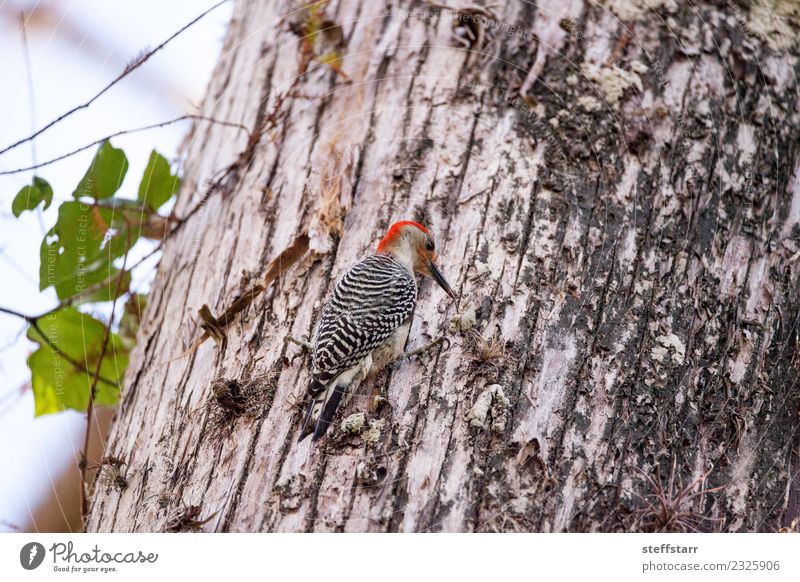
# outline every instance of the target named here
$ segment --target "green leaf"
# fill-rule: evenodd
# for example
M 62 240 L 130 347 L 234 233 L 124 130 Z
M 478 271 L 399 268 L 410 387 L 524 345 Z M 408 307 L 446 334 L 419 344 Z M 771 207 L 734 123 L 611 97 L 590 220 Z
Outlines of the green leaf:
M 33 176 L 32 184 L 22 188 L 15 197 L 12 203 L 12 211 L 15 217 L 19 217 L 25 210 L 33 210 L 42 202 L 44 202 L 44 211 L 50 206 L 53 196 L 53 191 L 48 182 L 37 176 Z
M 181 182 L 179 178 L 171 173 L 170 166 L 167 160 L 153 149 L 138 190 L 138 200 L 154 211 L 158 209 L 176 193 L 180 186 Z
M 100 147 L 88 170 L 73 193 L 73 198 L 91 197 L 97 200 L 111 197 L 119 188 L 123 181 L 128 168 L 128 162 L 123 150 L 115 148 L 108 141 L 104 141 Z
M 96 319 L 73 308 L 64 308 L 40 319 L 38 325 L 51 343 L 57 347 L 56 351 L 32 326 L 28 331 L 29 339 L 39 344 L 38 349 L 29 356 L 28 362 L 32 375 L 32 387 L 35 400 L 35 416 L 63 411 L 68 408 L 83 411 L 87 409 L 90 389 L 102 349 L 106 326 Z M 128 361 L 128 353 L 117 334 L 111 333 L 106 351 L 100 366 L 99 378 L 95 390 L 95 405 L 113 405 L 118 401 L 119 391 Z M 70 360 L 79 363 L 85 370 L 75 366 Z
M 117 210 L 110 208 L 102 208 L 76 201 L 61 203 L 56 224 L 43 239 L 40 251 L 40 291 L 52 286 L 61 300 L 79 295 L 87 289 L 115 276 L 119 272 L 113 265 L 114 260 L 125 254 L 138 238 L 134 230 L 122 229 L 111 229 Z M 116 286 L 116 281 L 112 279 L 104 289 L 106 300 L 112 299 Z M 103 293 L 95 296 L 94 301 L 101 300 Z

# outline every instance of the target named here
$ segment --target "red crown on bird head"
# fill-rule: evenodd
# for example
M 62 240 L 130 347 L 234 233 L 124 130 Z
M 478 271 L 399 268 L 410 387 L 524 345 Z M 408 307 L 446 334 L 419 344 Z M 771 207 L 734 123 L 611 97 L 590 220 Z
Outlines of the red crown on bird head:
M 391 225 L 386 234 L 381 240 L 377 248 L 378 253 L 384 251 L 388 246 L 392 244 L 401 233 L 402 229 L 407 226 L 412 226 L 417 228 L 426 234 L 430 234 L 426 227 L 419 223 L 414 221 L 404 220 L 395 223 Z

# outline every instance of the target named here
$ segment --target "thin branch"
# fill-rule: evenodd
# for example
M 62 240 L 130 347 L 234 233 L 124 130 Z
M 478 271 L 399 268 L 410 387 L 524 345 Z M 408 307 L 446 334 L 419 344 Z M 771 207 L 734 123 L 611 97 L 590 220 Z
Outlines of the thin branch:
M 50 339 L 44 332 L 39 325 L 38 320 L 33 321 L 31 326 L 52 350 L 78 370 L 88 374 L 92 373 L 86 366 L 74 359 L 63 351 L 54 343 Z M 99 375 L 99 380 L 108 385 L 119 389 L 118 383 L 100 376 Z
M 29 316 L 8 308 L 0 307 L 0 312 L 21 318 L 30 324 L 66 307 L 74 305 L 78 300 L 103 288 L 120 275 L 115 274 L 114 275 L 86 288 L 79 293 L 63 300 L 54 307 L 36 316 Z M 140 266 L 154 255 L 162 250 L 163 244 L 161 240 L 154 248 L 141 258 L 129 268 L 128 272 L 131 272 Z
M 0 520 L 0 526 L 1 526 L 5 527 L 13 531 L 20 532 L 24 531 L 23 530 L 20 526 L 16 525 L 5 520 Z
M 34 139 L 52 127 L 66 118 L 79 111 L 87 108 L 95 101 L 132 72 L 137 69 L 169 43 L 208 14 L 229 0 L 221 0 L 215 4 L 178 30 L 153 49 L 136 58 L 135 61 L 126 66 L 122 72 L 101 90 L 86 102 L 71 109 L 32 134 L 0 150 L 1 155 L 17 147 Z
M 86 479 L 87 459 L 93 418 L 95 394 L 100 374 L 100 370 L 107 351 L 115 314 L 116 305 L 121 289 L 130 248 L 132 244 L 131 233 L 131 224 L 127 224 L 128 243 L 121 268 L 118 276 L 109 319 L 106 326 L 100 354 L 96 365 L 90 390 L 87 411 L 86 431 L 80 465 L 81 485 L 81 513 L 84 527 L 88 513 L 88 495 Z
M 218 331 L 223 333 L 237 315 L 251 305 L 256 298 L 267 290 L 274 281 L 287 270 L 294 266 L 305 254 L 308 250 L 309 244 L 309 237 L 305 232 L 296 237 L 289 246 L 270 262 L 261 282 L 255 284 L 238 298 L 218 317 L 210 316 Z M 213 336 L 207 328 L 199 338 L 194 341 L 186 351 L 169 361 L 174 361 L 182 358 L 192 353 L 206 340 Z M 208 309 L 205 304 L 203 308 Z
M 23 319 L 31 326 L 51 349 L 77 369 L 88 374 L 91 373 L 85 366 L 61 350 L 44 332 L 39 325 L 38 318 L 44 316 L 30 316 L 5 307 L 0 306 L 0 312 Z M 108 385 L 114 387 L 118 387 L 117 383 L 100 376 L 99 380 Z
M 8 391 L 0 397 L 0 418 L 2 418 L 13 409 L 13 408 L 22 398 L 28 390 L 31 390 L 31 384 L 27 382 L 14 389 Z
M 183 217 L 178 219 L 178 221 L 171 231 L 166 234 L 166 238 L 169 238 L 178 232 L 184 225 L 191 218 L 202 208 L 206 205 L 211 196 L 216 190 L 223 179 L 224 180 L 231 172 L 232 166 L 229 166 L 220 178 L 209 183 L 200 201 L 187 212 Z
M 121 130 L 94 141 L 78 148 L 70 152 L 40 163 L 35 163 L 32 165 L 11 170 L 0 171 L 0 176 L 5 175 L 11 175 L 41 168 L 63 160 L 96 146 L 110 139 L 123 135 L 145 131 L 158 128 L 189 119 L 194 120 L 207 121 L 211 123 L 239 129 L 251 135 L 249 131 L 245 126 L 237 123 L 214 119 L 214 118 L 193 114 L 186 114 L 173 119 L 158 123 L 127 130 Z
M 37 318 L 33 316 L 30 316 L 14 310 L 0 306 L 0 313 L 3 313 L 20 318 L 32 325 L 35 323 Z
M 34 318 L 38 320 L 63 308 L 68 307 L 73 305 L 82 298 L 92 294 L 104 288 L 112 282 L 116 278 L 121 274 L 115 274 L 90 286 L 73 296 L 64 299 L 54 307 Z M 129 267 L 128 272 L 132 272 L 158 252 L 162 251 L 163 241 L 160 241 L 153 249 L 135 263 Z M 125 271 L 120 272 L 123 276 Z

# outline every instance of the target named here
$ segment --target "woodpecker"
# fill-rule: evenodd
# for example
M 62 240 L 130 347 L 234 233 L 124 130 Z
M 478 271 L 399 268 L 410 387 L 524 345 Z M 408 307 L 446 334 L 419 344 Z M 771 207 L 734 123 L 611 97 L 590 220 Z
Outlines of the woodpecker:
M 433 236 L 423 225 L 412 221 L 400 221 L 392 225 L 379 243 L 375 252 L 349 269 L 337 284 L 323 309 L 313 346 L 312 379 L 309 389 L 311 399 L 299 437 L 301 441 L 311 433 L 315 441 L 325 434 L 345 393 L 350 386 L 361 381 L 371 372 L 376 372 L 402 355 L 410 327 L 410 319 L 417 301 L 416 273 L 433 278 L 448 295 L 455 300 L 455 295 L 436 263 L 436 251 Z

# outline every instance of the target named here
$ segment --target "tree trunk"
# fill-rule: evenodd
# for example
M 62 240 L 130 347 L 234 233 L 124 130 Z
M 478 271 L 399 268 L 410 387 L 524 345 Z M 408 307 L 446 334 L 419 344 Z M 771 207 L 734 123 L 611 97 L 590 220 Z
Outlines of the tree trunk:
M 800 172 L 797 35 L 791 3 L 772 0 L 768 8 L 719 2 L 677 8 L 672 1 L 612 0 L 607 7 L 579 0 L 497 1 L 494 21 L 478 12 L 457 13 L 416 2 L 332 1 L 323 9 L 289 11 L 282 1 L 238 2 L 202 114 L 263 129 L 254 141 L 229 127 L 199 123 L 186 143 L 185 182 L 175 214 L 190 217 L 164 247 L 106 453 L 127 462 L 127 488 L 98 484 L 86 528 L 93 531 L 586 531 L 672 530 L 775 531 L 800 515 L 800 408 L 799 371 Z M 286 339 L 312 337 L 324 299 L 347 267 L 370 252 L 391 221 L 410 218 L 424 222 L 436 236 L 441 265 L 461 300 L 457 306 L 429 282 L 422 283 L 407 350 L 445 334 L 451 342 L 396 366 L 358 389 L 318 446 L 297 442 L 311 357 Z M 307 231 L 311 249 L 226 326 L 226 337 L 178 358 L 200 334 L 197 311 L 206 303 L 217 316 L 262 277 L 268 263 Z

